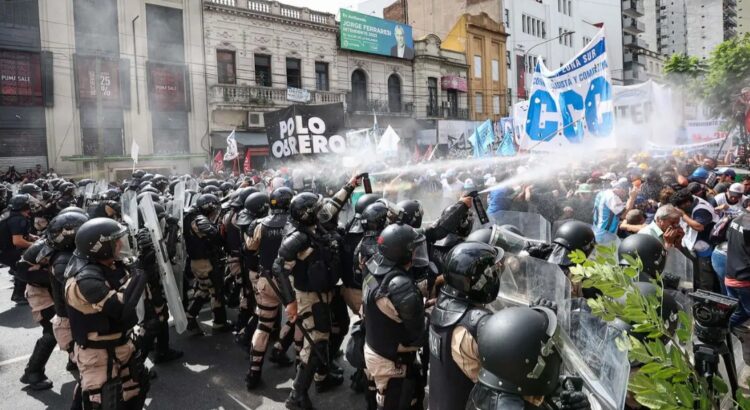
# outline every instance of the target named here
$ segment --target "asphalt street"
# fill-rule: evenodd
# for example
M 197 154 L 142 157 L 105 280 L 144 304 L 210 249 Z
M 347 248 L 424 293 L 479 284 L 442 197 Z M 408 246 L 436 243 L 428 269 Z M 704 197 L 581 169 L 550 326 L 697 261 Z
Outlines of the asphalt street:
M 178 361 L 156 366 L 157 378 L 153 380 L 146 409 L 282 409 L 292 386 L 293 367 L 280 368 L 266 361 L 263 374 L 264 385 L 252 393 L 247 391 L 244 384 L 244 377 L 249 361 L 249 355 L 234 344 L 232 333 L 207 336 L 177 335 L 172 327 L 172 346 L 185 352 L 184 357 Z M 0 387 L 0 408 L 11 409 L 69 409 L 75 382 L 73 376 L 65 370 L 66 354 L 58 350 L 54 351 L 46 369 L 46 375 L 55 384 L 51 390 L 37 391 L 26 390 L 19 380 L 36 340 L 41 334 L 41 328 L 33 320 L 28 305 L 17 306 L 10 301 L 12 282 L 5 268 L 0 271 Z M 352 369 L 342 357 L 338 362 L 345 370 L 345 384 L 332 391 L 318 396 L 311 387 L 311 397 L 317 409 L 359 409 L 364 407 L 364 397 L 353 393 L 348 384 Z M 204 312 L 201 318 L 206 329 L 210 328 L 211 320 L 210 313 Z

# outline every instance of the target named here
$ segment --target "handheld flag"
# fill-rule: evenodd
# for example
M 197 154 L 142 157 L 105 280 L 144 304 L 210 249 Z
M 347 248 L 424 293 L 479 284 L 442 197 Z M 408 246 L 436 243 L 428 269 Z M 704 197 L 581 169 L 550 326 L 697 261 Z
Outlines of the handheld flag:
M 238 158 L 238 150 L 236 141 L 235 136 L 235 130 L 233 130 L 228 136 L 226 140 L 227 146 L 227 150 L 224 156 L 224 161 L 231 161 Z

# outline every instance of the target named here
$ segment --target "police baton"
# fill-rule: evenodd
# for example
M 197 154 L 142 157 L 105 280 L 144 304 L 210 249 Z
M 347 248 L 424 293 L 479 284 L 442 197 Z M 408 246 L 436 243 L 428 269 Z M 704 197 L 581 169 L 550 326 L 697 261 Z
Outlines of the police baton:
M 309 332 L 303 325 L 301 320 L 295 320 L 295 324 L 300 330 L 303 336 L 311 346 L 311 349 L 321 361 L 323 363 L 328 364 L 328 360 L 316 347 L 315 343 L 312 338 Z M 279 300 L 282 300 L 280 290 L 273 280 L 273 277 L 267 277 L 269 284 Z

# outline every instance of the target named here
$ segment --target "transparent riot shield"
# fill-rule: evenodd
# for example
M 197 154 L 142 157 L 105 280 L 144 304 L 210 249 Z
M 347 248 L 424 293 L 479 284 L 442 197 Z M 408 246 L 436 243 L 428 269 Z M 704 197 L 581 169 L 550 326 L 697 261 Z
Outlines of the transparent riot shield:
M 12 197 L 18 194 L 20 186 L 21 185 L 17 183 L 13 183 L 10 187 Z
M 530 245 L 541 244 L 547 242 L 526 237 L 512 231 L 506 227 L 497 225 L 493 225 L 491 228 L 490 244 L 501 248 L 506 252 L 510 254 L 518 254 Z
M 176 250 L 174 259 L 173 268 L 176 283 L 181 295 L 183 290 L 183 276 L 186 260 L 186 251 L 182 233 L 183 225 L 183 217 L 186 192 L 186 185 L 184 181 L 181 181 L 176 184 L 174 191 L 174 197 L 171 204 L 171 216 L 176 219 L 179 227 L 179 232 L 177 236 L 179 240 L 176 244 Z
M 94 183 L 90 183 L 85 186 L 85 187 L 83 191 L 84 192 L 83 197 L 83 209 L 87 209 L 89 204 L 94 200 L 95 194 L 96 185 Z
M 667 252 L 666 260 L 664 269 L 662 273 L 664 275 L 670 275 L 675 278 L 679 278 L 679 289 L 693 290 L 693 279 L 694 275 L 693 270 L 693 262 L 679 250 L 675 248 L 669 248 Z
M 557 304 L 558 308 L 557 312 L 560 323 L 563 329 L 568 329 L 570 308 L 571 284 L 559 266 L 527 255 L 523 256 L 505 254 L 505 269 L 500 278 L 500 290 L 498 296 L 498 302 L 493 307 L 521 305 L 528 305 L 538 299 L 542 298 Z
M 600 408 L 608 410 L 619 410 L 624 409 L 630 370 L 630 365 L 627 351 L 619 349 L 616 342 L 617 338 L 622 337 L 622 331 L 611 326 L 591 313 L 586 309 L 576 309 L 570 312 L 570 330 L 559 329 L 555 337 L 555 344 L 563 359 L 567 373 L 578 376 L 584 381 L 584 390 L 591 394 Z
M 493 224 L 501 226 L 506 225 L 511 225 L 518 229 L 520 235 L 524 237 L 549 243 L 552 235 L 550 223 L 545 218 L 538 214 L 514 211 L 499 211 L 492 214 L 488 214 L 489 219 Z
M 170 312 L 174 319 L 175 328 L 178 333 L 185 332 L 187 325 L 187 320 L 173 272 L 166 250 L 159 221 L 155 211 L 153 202 L 150 196 L 145 196 L 141 201 L 139 207 L 143 216 L 145 226 L 149 231 L 154 248 L 163 286 Z
M 108 183 L 106 180 L 102 179 L 96 183 L 95 190 L 95 195 L 97 195 L 97 196 L 103 192 L 105 192 L 109 187 Z
M 131 236 L 135 237 L 138 230 L 138 215 L 137 200 L 135 191 L 129 190 L 124 192 L 121 198 L 121 210 L 123 219 L 130 229 Z

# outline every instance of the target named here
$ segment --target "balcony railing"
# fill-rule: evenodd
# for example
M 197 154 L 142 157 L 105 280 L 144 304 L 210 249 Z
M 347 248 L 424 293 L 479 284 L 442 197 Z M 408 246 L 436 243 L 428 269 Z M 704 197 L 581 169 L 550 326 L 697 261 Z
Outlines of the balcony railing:
M 351 113 L 380 114 L 403 115 L 411 115 L 414 110 L 414 105 L 410 102 L 390 102 L 387 100 L 372 100 L 356 99 L 352 97 L 351 93 L 348 93 L 346 98 L 347 104 L 347 111 Z
M 250 105 L 264 106 L 285 105 L 293 104 L 287 100 L 287 88 L 279 88 L 255 86 L 233 85 L 219 84 L 211 87 L 212 92 L 211 94 L 210 103 L 214 104 L 235 105 L 243 106 Z M 324 91 L 310 91 L 311 96 L 310 103 L 316 104 L 344 102 L 343 93 Z
M 622 13 L 634 17 L 639 17 L 643 16 L 645 12 L 643 2 L 643 0 L 622 0 Z
M 291 19 L 307 21 L 313 23 L 335 26 L 335 15 L 327 13 L 313 11 L 307 8 L 286 5 L 275 1 L 261 0 L 203 0 L 204 2 L 229 7 L 234 7 L 240 9 L 246 9 L 254 12 L 275 15 Z
M 425 111 L 427 117 L 438 117 L 442 116 L 442 111 L 440 107 L 436 104 L 428 104 Z
M 631 17 L 625 17 L 623 20 L 623 31 L 633 34 L 639 34 L 645 31 L 645 24 L 635 18 Z
M 441 105 L 429 104 L 425 106 L 426 117 L 433 117 L 451 119 L 468 119 L 469 115 L 469 112 L 467 108 L 463 108 L 451 107 L 449 103 L 444 100 Z

